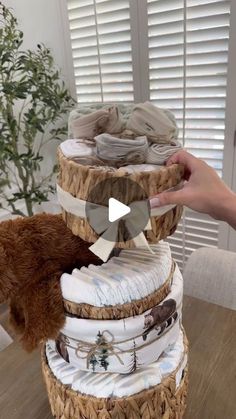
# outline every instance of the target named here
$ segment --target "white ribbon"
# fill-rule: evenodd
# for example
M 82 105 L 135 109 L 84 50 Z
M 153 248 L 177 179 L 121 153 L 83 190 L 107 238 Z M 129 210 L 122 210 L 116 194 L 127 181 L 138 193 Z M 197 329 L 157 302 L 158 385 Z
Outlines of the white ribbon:
M 92 203 L 90 203 L 90 213 L 94 212 L 93 220 L 96 220 L 96 225 L 92 226 L 98 235 L 102 234 L 94 244 L 88 248 L 104 262 L 107 261 L 111 252 L 115 246 L 117 239 L 120 218 L 112 223 L 109 222 L 108 215 L 108 207 Z M 57 194 L 59 203 L 64 210 L 81 218 L 87 218 L 86 209 L 86 205 L 88 202 L 72 196 L 71 194 L 65 191 L 57 184 Z M 145 200 L 143 201 L 138 201 L 132 202 L 129 206 L 131 210 L 127 215 L 121 218 L 125 221 L 126 227 L 132 237 L 136 230 L 137 221 L 140 221 L 140 216 L 143 212 L 143 217 L 147 216 L 145 213 L 147 210 L 147 204 Z M 137 247 L 145 246 L 152 254 L 153 252 L 147 241 L 143 232 L 142 232 L 132 239 Z M 175 203 L 157 208 L 151 209 L 150 216 L 161 216 L 175 207 Z M 143 231 L 152 230 L 150 218 Z M 109 235 L 110 240 L 108 242 L 104 236 Z M 169 190 L 173 190 L 177 187 L 169 189 Z

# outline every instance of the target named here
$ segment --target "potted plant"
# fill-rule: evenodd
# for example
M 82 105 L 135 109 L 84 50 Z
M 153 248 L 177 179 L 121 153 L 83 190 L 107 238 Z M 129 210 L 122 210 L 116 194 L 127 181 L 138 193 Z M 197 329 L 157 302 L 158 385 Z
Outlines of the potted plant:
M 67 88 L 60 78 L 60 73 L 55 64 L 50 50 L 42 44 L 38 44 L 36 50 L 21 50 L 23 39 L 23 32 L 19 30 L 17 20 L 11 11 L 0 2 L 0 207 L 8 210 L 13 214 L 24 216 L 33 214 L 35 204 L 39 204 L 48 200 L 51 192 L 54 190 L 52 181 L 56 168 L 52 166 L 47 174 L 42 169 L 46 145 L 54 140 L 62 140 L 67 132 L 66 115 L 74 104 Z M 25 203 L 25 210 L 20 210 L 18 206 L 19 199 Z

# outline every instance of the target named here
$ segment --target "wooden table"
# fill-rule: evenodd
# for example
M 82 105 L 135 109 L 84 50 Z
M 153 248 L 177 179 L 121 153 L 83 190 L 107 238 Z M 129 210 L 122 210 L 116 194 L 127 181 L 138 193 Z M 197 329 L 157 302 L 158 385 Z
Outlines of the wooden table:
M 236 419 L 236 311 L 230 310 L 189 297 L 184 298 L 183 321 L 190 343 L 190 384 L 187 410 L 184 419 Z M 14 343 L 0 353 L 0 419 L 52 419 L 45 389 L 41 374 L 39 351 L 29 355 L 21 350 L 18 344 Z

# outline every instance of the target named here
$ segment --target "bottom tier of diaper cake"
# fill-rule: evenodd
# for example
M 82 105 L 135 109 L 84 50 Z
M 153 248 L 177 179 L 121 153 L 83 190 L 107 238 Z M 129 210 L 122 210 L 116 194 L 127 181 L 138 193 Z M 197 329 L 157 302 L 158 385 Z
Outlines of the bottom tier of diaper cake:
M 188 349 L 188 343 L 184 331 L 181 331 L 177 341 L 164 351 L 157 361 L 147 366 L 140 367 L 129 374 L 107 373 L 98 373 L 82 371 L 64 360 L 48 343 L 42 351 L 42 368 L 53 416 L 58 419 L 73 419 L 77 418 L 90 419 L 175 419 L 182 419 L 185 410 L 188 379 L 187 363 Z M 137 361 L 134 355 L 133 364 Z

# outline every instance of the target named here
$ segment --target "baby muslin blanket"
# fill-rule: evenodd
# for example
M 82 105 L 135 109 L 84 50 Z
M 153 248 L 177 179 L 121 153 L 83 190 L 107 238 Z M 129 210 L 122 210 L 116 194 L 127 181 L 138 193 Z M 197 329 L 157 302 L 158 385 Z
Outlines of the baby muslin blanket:
M 112 165 L 116 164 L 120 166 L 120 165 L 129 163 L 132 164 L 140 164 L 145 162 L 148 148 L 148 142 L 146 136 L 137 137 L 134 139 L 118 138 L 106 133 L 104 133 L 95 137 L 96 143 L 96 152 L 99 159 L 104 160 Z
M 149 145 L 147 153 L 146 162 L 146 163 L 151 164 L 163 165 L 173 154 L 182 149 L 182 147 L 179 141 L 176 141 L 172 140 L 170 144 L 165 144 L 167 145 L 161 144 L 153 143 Z
M 118 108 L 114 106 L 109 108 L 103 108 L 92 113 L 81 117 L 72 121 L 73 138 L 93 139 L 97 135 L 103 132 L 107 132 L 112 134 L 123 130 L 124 123 L 120 117 Z
M 162 109 L 156 106 L 149 102 L 145 102 L 136 105 L 133 110 L 129 120 L 128 119 L 126 128 L 132 131 L 138 135 L 145 135 L 151 142 L 158 143 L 171 143 L 171 140 L 177 139 L 178 133 L 178 129 L 176 125 L 167 115 Z

